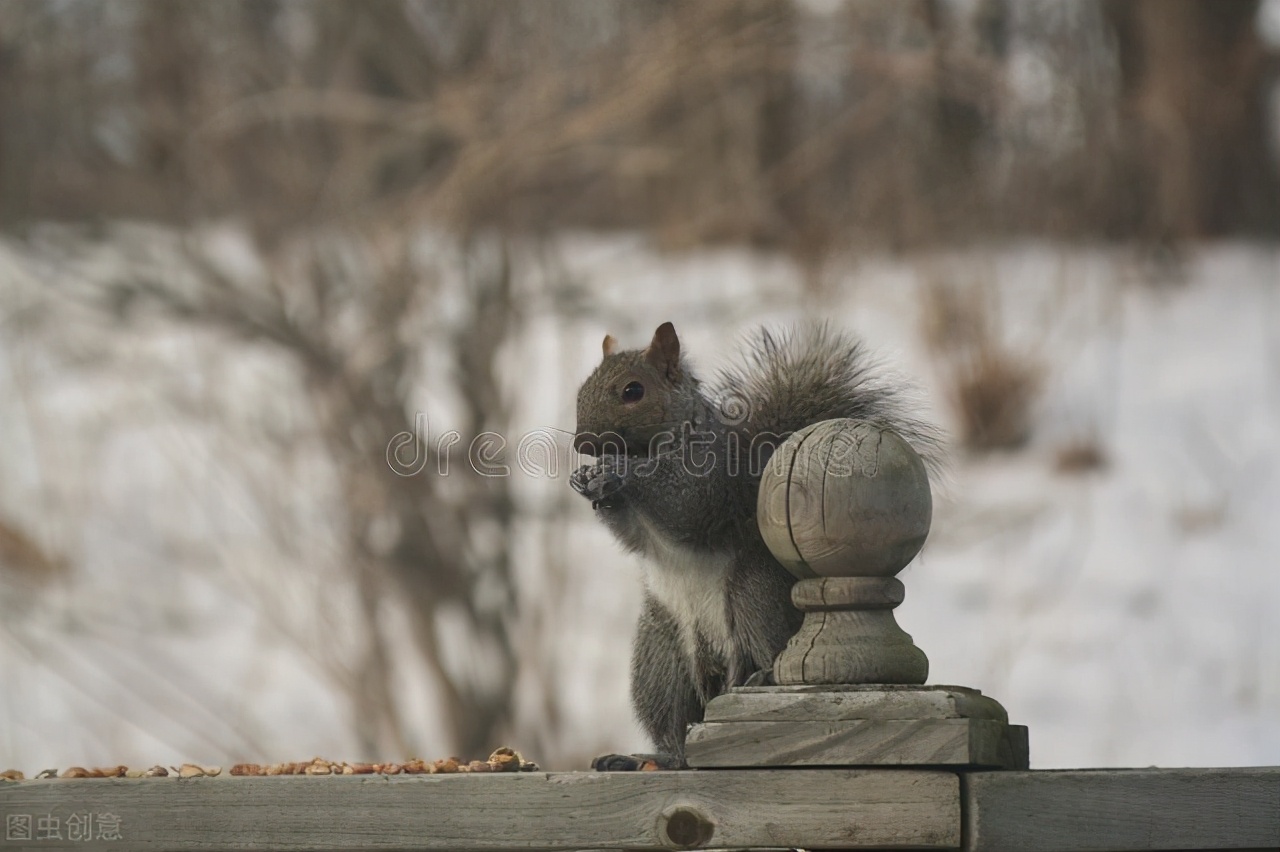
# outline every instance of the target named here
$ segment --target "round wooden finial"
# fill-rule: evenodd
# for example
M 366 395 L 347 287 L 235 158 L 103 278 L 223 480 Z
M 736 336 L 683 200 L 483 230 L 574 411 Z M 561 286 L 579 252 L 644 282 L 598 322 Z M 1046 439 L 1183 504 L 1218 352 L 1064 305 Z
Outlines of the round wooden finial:
M 932 504 L 927 474 L 921 457 L 895 432 L 868 422 L 840 419 L 820 422 L 800 430 L 783 443 L 768 464 L 760 485 L 757 517 L 762 536 L 776 558 L 798 578 L 858 576 L 889 577 L 901 571 L 921 549 L 930 527 Z
M 773 664 L 774 677 L 779 684 L 920 684 L 927 678 L 928 658 L 895 623 L 892 610 L 903 600 L 903 586 L 895 577 L 920 551 L 929 530 L 932 504 L 927 474 L 921 457 L 895 432 L 872 423 L 841 419 L 817 423 L 792 435 L 778 449 L 767 466 L 759 490 L 757 516 L 762 535 L 774 556 L 800 580 L 792 589 L 792 602 L 807 615 L 802 627 Z

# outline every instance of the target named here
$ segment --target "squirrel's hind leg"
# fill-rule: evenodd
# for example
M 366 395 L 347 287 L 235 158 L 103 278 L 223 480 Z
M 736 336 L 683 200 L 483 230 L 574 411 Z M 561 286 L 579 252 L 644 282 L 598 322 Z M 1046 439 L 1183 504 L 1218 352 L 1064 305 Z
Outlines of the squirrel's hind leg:
M 673 756 L 676 766 L 683 764 L 685 735 L 689 725 L 702 719 L 704 707 L 691 673 L 691 664 L 674 616 L 652 596 L 646 595 L 644 607 L 638 625 L 631 663 L 631 698 L 638 719 L 651 738 L 659 753 Z
M 641 771 L 674 770 L 687 768 L 682 759 L 673 754 L 665 753 L 655 754 L 607 754 L 599 756 L 592 761 L 591 766 L 592 771 Z
M 763 542 L 740 551 L 726 587 L 736 653 L 731 666 L 729 686 L 760 686 L 773 684 L 772 666 L 777 656 L 800 627 L 804 615 L 791 604 L 791 588 L 795 580 L 764 548 Z

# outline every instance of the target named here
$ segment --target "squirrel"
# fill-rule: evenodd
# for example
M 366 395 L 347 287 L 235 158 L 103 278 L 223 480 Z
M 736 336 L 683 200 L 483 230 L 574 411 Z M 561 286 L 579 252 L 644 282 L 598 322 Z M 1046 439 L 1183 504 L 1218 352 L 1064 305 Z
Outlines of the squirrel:
M 627 550 L 645 557 L 644 600 L 631 659 L 631 697 L 636 714 L 660 753 L 653 755 L 603 755 L 592 764 L 598 770 L 683 767 L 687 725 L 701 721 L 707 701 L 733 687 L 765 680 L 779 651 L 799 628 L 803 615 L 789 602 L 793 578 L 766 547 L 756 521 L 758 484 L 771 452 L 793 431 L 833 417 L 877 422 L 899 433 L 936 471 L 942 444 L 937 430 L 908 414 L 902 390 L 881 381 L 860 342 L 821 323 L 777 333 L 763 328 L 748 337 L 738 366 L 720 371 L 713 384 L 704 385 L 691 370 L 672 322 L 658 326 L 647 349 L 620 351 L 614 337 L 604 337 L 603 359 L 579 389 L 574 449 L 597 460 L 573 472 L 569 484 L 591 502 L 596 515 Z

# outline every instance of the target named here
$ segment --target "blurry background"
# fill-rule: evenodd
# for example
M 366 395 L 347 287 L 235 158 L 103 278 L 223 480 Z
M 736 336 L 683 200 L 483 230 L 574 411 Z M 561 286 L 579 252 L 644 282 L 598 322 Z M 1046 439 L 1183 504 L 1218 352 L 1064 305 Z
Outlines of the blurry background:
M 981 687 L 1031 729 L 1033 766 L 1280 764 L 1280 301 L 1280 0 L 730 2 L 429 0 L 185 2 L 8 0 L 0 5 L 0 769 L 79 765 L 480 756 L 505 743 L 550 767 L 582 767 L 593 753 L 643 748 L 627 704 L 627 659 L 639 574 L 566 486 L 574 395 L 607 330 L 635 347 L 671 318 L 698 364 L 712 368 L 753 324 L 822 315 L 856 331 L 921 388 L 921 405 L 954 434 L 955 460 L 925 553 L 908 572 L 900 622 L 932 659 L 931 681 Z M 487 433 L 511 475 L 479 476 L 467 453 Z

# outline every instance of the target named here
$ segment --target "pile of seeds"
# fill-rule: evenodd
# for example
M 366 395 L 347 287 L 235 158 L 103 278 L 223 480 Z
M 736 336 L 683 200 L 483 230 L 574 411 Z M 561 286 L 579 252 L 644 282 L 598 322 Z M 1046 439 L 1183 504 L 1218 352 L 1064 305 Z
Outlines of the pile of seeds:
M 524 759 L 517 751 L 504 747 L 494 751 L 487 760 L 466 761 L 453 757 L 430 762 L 415 758 L 401 763 L 352 763 L 331 761 L 318 757 L 308 762 L 269 764 L 240 763 L 232 766 L 228 773 L 233 776 L 342 775 L 373 775 L 481 773 L 498 772 L 540 772 L 538 765 Z M 45 770 L 36 775 L 36 779 L 60 778 L 69 779 L 101 778 L 212 777 L 222 774 L 222 767 L 187 763 L 177 767 L 154 766 L 146 770 L 137 770 L 122 766 L 88 769 L 81 767 L 72 767 L 60 773 L 54 769 Z M 19 770 L 0 771 L 0 781 L 20 781 L 26 778 Z
M 237 764 L 231 768 L 230 775 L 247 776 L 297 775 L 445 774 L 475 772 L 530 772 L 539 771 L 537 764 L 525 760 L 518 752 L 504 747 L 494 751 L 487 760 L 465 761 L 454 756 L 432 762 L 416 759 L 400 763 L 356 763 L 332 762 L 319 757 L 308 763 L 289 763 L 265 765 L 253 764 Z
M 112 778 L 127 777 L 131 778 L 152 777 L 166 777 L 170 775 L 182 775 L 186 769 L 190 778 L 191 770 L 208 770 L 213 774 L 217 774 L 217 767 L 202 768 L 191 764 L 184 764 L 183 767 L 176 767 L 171 770 L 158 765 L 146 770 L 130 769 L 123 765 L 88 769 L 83 767 L 73 766 L 60 773 L 57 769 L 45 769 L 33 777 L 37 780 L 55 778 L 74 779 L 97 778 Z M 0 772 L 0 780 L 19 781 L 25 777 L 21 771 L 11 769 Z

